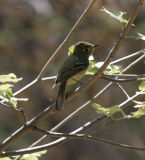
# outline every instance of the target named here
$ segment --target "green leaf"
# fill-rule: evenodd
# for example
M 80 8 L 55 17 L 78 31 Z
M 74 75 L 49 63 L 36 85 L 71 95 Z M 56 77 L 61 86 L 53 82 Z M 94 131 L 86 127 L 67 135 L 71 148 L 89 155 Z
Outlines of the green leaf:
M 126 13 L 127 12 L 117 11 L 110 9 L 108 9 L 104 7 L 101 8 L 103 9 L 99 9 L 102 11 L 106 13 L 110 16 L 114 18 L 120 22 L 123 23 L 128 23 L 128 20 L 123 17 Z
M 38 157 L 31 154 L 25 154 L 24 156 L 19 159 L 21 160 L 39 160 Z
M 0 86 L 0 90 L 4 90 L 3 91 L 9 88 L 13 87 L 13 85 L 11 84 L 3 84 L 1 85 Z
M 111 116 L 116 113 L 119 112 L 123 113 L 124 116 L 124 113 L 121 108 L 117 105 L 115 105 L 111 107 L 106 108 L 101 106 L 101 105 L 94 103 L 93 102 L 92 107 L 95 108 L 97 113 L 100 114 L 105 114 L 109 116 Z
M 89 66 L 86 72 L 87 75 L 93 75 L 97 72 L 99 68 L 101 68 L 104 63 L 105 62 L 97 62 L 93 60 L 94 61 L 89 61 Z M 104 74 L 113 74 L 120 73 L 122 71 L 122 67 L 118 65 L 108 65 L 104 72 Z
M 34 155 L 41 156 L 42 154 L 46 154 L 47 152 L 47 150 L 43 150 L 38 152 L 32 153 Z
M 140 77 L 142 78 L 138 78 L 136 79 L 142 81 L 145 80 L 145 77 Z
M 68 54 L 69 56 L 73 55 L 75 47 L 75 45 L 71 45 L 73 46 L 69 47 L 69 51 Z
M 145 88 L 145 81 L 142 81 L 139 86 L 139 88 L 138 86 L 139 90 L 144 90 Z
M 14 108 L 18 107 L 17 106 L 17 101 L 12 98 L 14 98 L 11 88 L 9 88 L 5 90 L 6 95 L 5 96 L 5 97 Z
M 135 33 L 134 37 L 133 35 L 134 39 L 139 40 L 137 39 L 145 40 L 145 35 L 144 35 L 140 33 Z
M 47 153 L 47 150 L 44 150 L 42 151 L 29 154 L 26 154 L 24 155 L 19 159 L 24 160 L 38 160 L 38 157 L 41 157 L 42 155 Z
M 11 88 L 7 88 L 7 89 L 3 91 L 4 90 L 0 90 L 0 98 L 6 101 L 7 102 L 9 102 L 15 109 L 17 106 L 17 101 L 14 99 L 12 98 L 14 98 Z
M 94 75 L 98 70 L 99 69 L 96 65 L 96 61 L 91 61 L 93 60 L 89 61 L 89 66 L 85 74 L 88 75 Z
M 140 117 L 145 115 L 145 108 L 138 108 L 138 110 L 134 112 L 131 112 L 131 118 L 140 118 Z
M 7 75 L 1 75 L 0 78 L 0 82 L 4 83 L 5 82 L 14 82 L 14 83 L 22 80 L 22 78 L 17 78 L 15 74 L 13 73 L 11 73 Z
M 0 160 L 12 160 L 8 157 L 3 157 L 5 158 L 0 158 Z
M 121 72 L 122 71 L 122 67 L 118 65 L 110 65 L 105 69 L 104 74 L 116 74 Z

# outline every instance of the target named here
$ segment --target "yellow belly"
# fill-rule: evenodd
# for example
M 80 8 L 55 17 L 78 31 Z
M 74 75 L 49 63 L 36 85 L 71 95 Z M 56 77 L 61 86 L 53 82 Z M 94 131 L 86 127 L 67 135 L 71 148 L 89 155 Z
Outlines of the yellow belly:
M 67 81 L 67 85 L 72 85 L 76 83 L 78 81 L 85 75 L 86 69 L 85 69 L 80 72 L 74 75 L 69 79 Z

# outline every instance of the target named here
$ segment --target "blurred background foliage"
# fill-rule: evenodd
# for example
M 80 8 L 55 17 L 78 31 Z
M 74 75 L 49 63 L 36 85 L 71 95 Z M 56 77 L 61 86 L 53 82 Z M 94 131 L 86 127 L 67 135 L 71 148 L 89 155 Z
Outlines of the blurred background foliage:
M 89 2 L 89 0 L 16 0 L 0 0 L 0 74 L 14 73 L 19 77 L 23 77 L 23 81 L 19 82 L 14 88 L 14 91 L 16 91 L 34 79 L 38 74 L 45 63 L 64 39 Z M 103 61 L 107 56 L 114 43 L 117 41 L 122 30 L 119 22 L 118 22 L 99 10 L 103 6 L 116 10 L 127 12 L 126 18 L 128 18 L 132 13 L 137 1 L 135 0 L 101 0 L 96 3 L 87 17 L 72 38 L 68 45 L 68 47 L 78 41 L 83 40 L 102 45 L 98 48 L 97 48 L 94 56 L 97 61 Z M 71 160 L 106 159 L 110 158 L 111 159 L 125 160 L 132 159 L 144 159 L 144 153 L 138 152 L 131 152 L 92 142 L 77 140 L 72 140 L 60 146 L 55 147 L 49 150 L 48 153 L 41 158 L 42 159 L 63 160 Z M 119 142 L 142 147 L 145 146 L 144 125 L 144 117 L 140 119 L 120 121 L 108 128 L 96 134 L 99 137 L 105 138 Z M 56 88 L 52 90 L 53 80 L 39 84 L 19 95 L 21 97 L 29 98 L 29 102 L 22 102 L 17 106 L 23 107 L 29 120 L 30 119 L 49 105 L 55 100 L 58 89 Z M 60 113 L 55 114 L 50 116 L 40 124 L 41 127 L 49 129 L 54 126 L 77 107 L 85 102 L 101 89 L 107 82 L 99 79 L 92 87 L 65 105 L 64 110 Z M 4 107 L 0 107 L 0 142 L 12 133 L 23 124 L 22 116 L 18 113 Z M 115 84 L 96 100 L 95 102 L 107 107 L 111 105 L 118 104 L 125 100 L 125 97 L 121 90 Z M 59 131 L 68 132 L 78 127 L 89 120 L 93 119 L 97 116 L 94 109 L 89 105 L 85 110 L 81 111 L 74 119 L 59 130 Z M 137 51 L 145 47 L 144 42 L 140 40 L 136 40 L 129 38 L 124 41 L 115 59 L 122 57 Z M 28 134 L 11 146 L 10 149 L 25 148 L 41 136 L 35 133 L 33 134 Z M 145 34 L 145 5 L 134 23 L 137 27 L 133 27 L 129 34 L 132 35 L 136 32 Z M 53 64 L 50 67 L 47 73 L 47 76 L 51 76 L 56 75 L 61 64 L 67 56 L 67 48 L 57 57 L 57 58 Z M 143 61 L 140 62 L 127 73 L 135 73 L 140 74 L 145 72 Z M 124 86 L 128 91 L 129 95 L 133 95 L 137 89 L 138 83 L 125 83 Z M 126 61 L 121 64 L 124 67 L 128 65 L 131 61 Z M 49 138 L 43 142 L 45 143 L 49 142 Z

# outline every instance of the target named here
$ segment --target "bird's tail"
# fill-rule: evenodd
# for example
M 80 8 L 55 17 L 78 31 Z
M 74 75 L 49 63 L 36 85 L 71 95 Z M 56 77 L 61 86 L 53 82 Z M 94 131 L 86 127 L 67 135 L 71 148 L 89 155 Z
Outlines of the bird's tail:
M 64 82 L 60 84 L 59 89 L 59 90 L 56 102 L 56 109 L 57 111 L 61 111 L 63 107 L 65 98 L 65 92 L 66 82 Z

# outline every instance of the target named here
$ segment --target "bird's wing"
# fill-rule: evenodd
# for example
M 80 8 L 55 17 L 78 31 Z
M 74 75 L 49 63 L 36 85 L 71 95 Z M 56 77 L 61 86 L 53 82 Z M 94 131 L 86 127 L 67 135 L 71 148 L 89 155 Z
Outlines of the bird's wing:
M 56 82 L 58 84 L 68 80 L 70 78 L 74 75 L 87 68 L 89 64 L 89 61 L 85 60 L 87 61 L 84 61 L 80 62 L 79 59 L 74 59 L 72 62 L 70 59 L 70 63 L 68 62 L 69 60 L 68 60 L 64 63 L 63 68 L 61 68 L 58 74 L 58 76 Z

